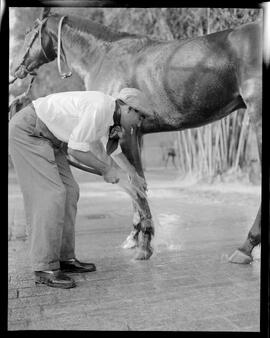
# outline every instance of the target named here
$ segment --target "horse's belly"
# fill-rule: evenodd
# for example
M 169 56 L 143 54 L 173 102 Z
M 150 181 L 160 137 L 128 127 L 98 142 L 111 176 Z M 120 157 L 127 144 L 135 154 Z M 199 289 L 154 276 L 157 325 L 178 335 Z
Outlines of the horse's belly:
M 217 120 L 227 115 L 237 109 L 245 106 L 241 97 L 240 97 L 237 79 L 234 69 L 229 63 L 220 68 L 212 67 L 208 65 L 195 64 L 194 67 L 184 67 L 180 62 L 178 67 L 169 67 L 161 74 L 148 72 L 148 77 L 143 78 L 138 81 L 139 85 L 154 103 L 156 113 L 158 116 L 160 126 L 165 126 L 165 130 L 178 130 L 200 126 Z M 147 129 L 151 132 L 151 126 Z
M 138 87 L 144 91 L 152 102 L 159 121 L 158 125 L 165 126 L 166 130 L 174 130 L 200 126 L 207 123 L 220 119 L 239 107 L 245 107 L 239 95 L 239 90 L 234 72 L 225 72 L 220 73 L 205 69 L 195 71 L 183 69 L 180 67 L 176 70 L 170 68 L 163 78 L 160 76 L 153 80 L 153 76 L 149 85 L 150 77 L 144 79 L 138 82 Z M 149 124 L 149 130 L 151 129 Z

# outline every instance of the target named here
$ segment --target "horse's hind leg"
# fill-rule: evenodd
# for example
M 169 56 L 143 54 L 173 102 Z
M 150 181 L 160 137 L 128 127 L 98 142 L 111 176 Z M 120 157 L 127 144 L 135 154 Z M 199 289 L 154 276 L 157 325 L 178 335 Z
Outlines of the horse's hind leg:
M 261 89 L 262 83 L 260 78 L 246 81 L 246 83 L 243 91 L 243 95 L 248 111 L 251 123 L 256 133 L 259 155 L 261 161 L 262 135 L 262 91 Z M 251 253 L 254 247 L 261 243 L 261 207 L 260 207 L 254 222 L 243 245 L 234 252 L 228 260 L 233 263 L 247 264 L 252 261 L 252 257 Z
M 229 261 L 232 263 L 245 264 L 249 264 L 253 259 L 251 253 L 254 247 L 261 243 L 261 238 L 261 207 L 260 207 L 255 220 L 252 227 L 249 232 L 247 238 L 241 247 L 240 247 L 230 256 Z

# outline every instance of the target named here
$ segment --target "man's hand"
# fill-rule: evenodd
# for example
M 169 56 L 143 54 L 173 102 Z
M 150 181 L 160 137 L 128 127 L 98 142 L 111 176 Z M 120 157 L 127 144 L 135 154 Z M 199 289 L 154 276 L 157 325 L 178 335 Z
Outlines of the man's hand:
M 145 196 L 145 191 L 147 191 L 147 184 L 144 178 L 138 175 L 136 171 L 132 171 L 132 173 L 129 173 L 129 175 L 131 182 L 132 186 L 137 190 L 140 190 L 137 192 L 141 193 L 140 192 Z
M 127 173 L 130 179 L 133 188 L 141 197 L 146 198 L 146 196 L 145 192 L 147 189 L 147 185 L 145 179 L 137 174 L 135 167 L 131 164 L 123 153 L 121 153 L 116 155 L 112 155 L 113 160 Z
M 108 166 L 102 173 L 103 177 L 105 182 L 114 184 L 119 182 L 119 178 L 117 173 L 117 169 L 113 167 Z

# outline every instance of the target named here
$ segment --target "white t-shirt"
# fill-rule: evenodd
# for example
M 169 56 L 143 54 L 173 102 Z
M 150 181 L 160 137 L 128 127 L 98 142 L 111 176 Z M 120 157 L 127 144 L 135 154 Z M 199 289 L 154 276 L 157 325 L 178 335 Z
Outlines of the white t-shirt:
M 63 92 L 51 94 L 45 97 L 41 97 L 33 101 L 34 107 L 38 116 L 46 125 L 53 135 L 61 141 L 68 143 L 68 147 L 85 152 L 90 150 L 90 143 L 101 140 L 105 148 L 108 139 L 109 127 L 113 125 L 113 115 L 115 108 L 115 98 L 98 91 L 72 91 L 70 92 Z M 113 154 L 116 155 L 122 151 L 119 145 Z

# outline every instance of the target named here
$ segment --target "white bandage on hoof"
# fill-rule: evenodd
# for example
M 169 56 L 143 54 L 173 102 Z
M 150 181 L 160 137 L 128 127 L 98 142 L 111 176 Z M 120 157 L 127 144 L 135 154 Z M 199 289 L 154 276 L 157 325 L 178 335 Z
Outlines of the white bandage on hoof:
M 252 257 L 246 254 L 239 250 L 237 250 L 229 257 L 228 261 L 232 263 L 241 264 L 250 264 L 252 261 L 253 260 Z
M 138 240 L 134 238 L 134 237 L 131 233 L 122 244 L 121 247 L 124 249 L 130 249 L 134 248 L 138 246 Z

